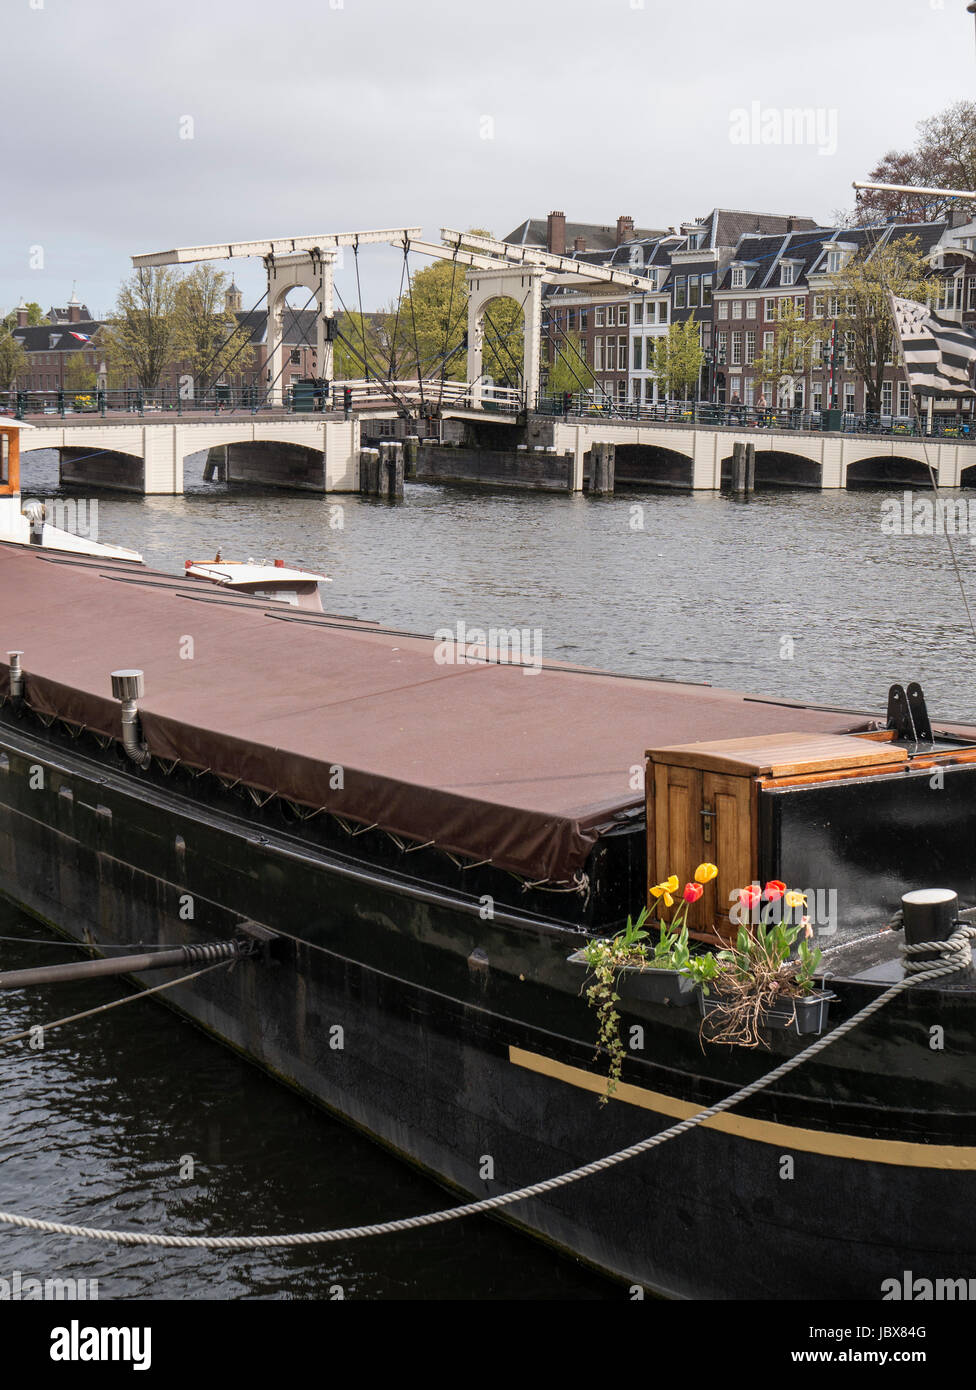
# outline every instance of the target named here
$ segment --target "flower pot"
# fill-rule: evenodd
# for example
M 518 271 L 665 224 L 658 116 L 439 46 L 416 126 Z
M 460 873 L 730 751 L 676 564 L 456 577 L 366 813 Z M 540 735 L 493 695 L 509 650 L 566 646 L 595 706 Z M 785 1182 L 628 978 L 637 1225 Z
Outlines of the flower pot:
M 800 997 L 785 996 L 775 1001 L 761 1013 L 759 1021 L 761 1026 L 773 1030 L 791 1030 L 800 1035 L 820 1034 L 826 1025 L 830 1001 L 836 999 L 836 995 L 829 991 L 815 991 L 808 995 Z M 707 997 L 700 995 L 700 1006 L 703 1017 L 720 1012 L 724 1003 L 721 995 L 714 993 Z
M 685 1006 L 693 1003 L 698 989 L 697 982 L 676 970 L 650 967 L 625 966 L 617 974 L 617 989 L 622 999 L 631 999 L 674 1006 Z M 586 966 L 585 954 L 578 950 L 568 958 L 570 963 Z

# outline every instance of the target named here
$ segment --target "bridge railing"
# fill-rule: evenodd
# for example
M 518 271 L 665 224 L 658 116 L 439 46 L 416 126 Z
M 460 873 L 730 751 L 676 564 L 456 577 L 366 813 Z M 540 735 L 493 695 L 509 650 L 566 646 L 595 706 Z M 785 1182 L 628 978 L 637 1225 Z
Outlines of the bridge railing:
M 151 391 L 134 388 L 75 390 L 61 389 L 0 392 L 0 413 L 21 418 L 27 415 L 49 416 L 58 418 L 118 415 L 152 416 L 156 414 L 177 415 L 207 413 L 218 414 L 233 410 L 246 411 L 282 409 L 262 399 L 263 393 L 256 387 L 231 388 L 218 386 L 191 398 L 174 388 L 162 386 Z
M 936 412 L 930 429 L 927 420 L 917 423 L 912 417 L 836 411 L 810 411 L 799 408 L 762 408 L 747 405 L 664 401 L 655 403 L 618 401 L 609 395 L 594 390 L 571 393 L 540 393 L 537 406 L 539 413 L 558 416 L 644 424 L 703 425 L 716 427 L 769 429 L 785 431 L 823 431 L 890 436 L 925 436 L 976 441 L 976 415 Z

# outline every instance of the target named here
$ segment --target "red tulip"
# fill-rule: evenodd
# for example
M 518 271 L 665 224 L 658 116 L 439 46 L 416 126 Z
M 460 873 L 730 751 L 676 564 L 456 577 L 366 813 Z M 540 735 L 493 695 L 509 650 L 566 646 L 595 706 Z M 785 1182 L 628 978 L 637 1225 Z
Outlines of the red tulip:
M 766 899 L 771 902 L 775 901 L 783 897 L 787 890 L 787 886 L 784 882 L 777 880 L 771 880 L 766 885 L 764 892 Z
M 691 903 L 697 902 L 702 896 L 704 891 L 703 886 L 699 883 L 687 883 L 684 888 L 683 897 L 686 902 Z
M 738 897 L 740 902 L 746 907 L 751 909 L 758 905 L 761 899 L 761 890 L 755 885 L 751 885 L 738 890 Z

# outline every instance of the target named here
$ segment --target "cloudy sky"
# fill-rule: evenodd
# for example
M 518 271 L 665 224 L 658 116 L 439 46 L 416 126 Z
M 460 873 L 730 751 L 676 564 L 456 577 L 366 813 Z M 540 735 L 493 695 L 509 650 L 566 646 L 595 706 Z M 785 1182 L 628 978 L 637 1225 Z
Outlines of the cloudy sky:
M 976 91 L 973 21 L 960 0 L 620 0 L 168 0 L 2 0 L 6 128 L 0 309 L 27 299 L 64 304 L 73 285 L 94 312 L 110 309 L 132 253 L 184 245 L 406 225 L 485 227 L 502 236 L 525 218 L 560 208 L 572 219 L 607 223 L 628 212 L 639 226 L 664 227 L 723 206 L 828 217 L 851 202 L 850 186 L 886 149 L 911 145 L 917 121 Z M 814 139 L 802 145 L 752 142 L 752 120 L 798 107 L 815 108 L 820 123 Z M 373 308 L 396 292 L 397 269 L 390 251 L 363 253 L 363 304 Z M 248 306 L 262 292 L 259 262 L 232 264 Z M 347 298 L 356 291 L 347 270 L 338 285 Z

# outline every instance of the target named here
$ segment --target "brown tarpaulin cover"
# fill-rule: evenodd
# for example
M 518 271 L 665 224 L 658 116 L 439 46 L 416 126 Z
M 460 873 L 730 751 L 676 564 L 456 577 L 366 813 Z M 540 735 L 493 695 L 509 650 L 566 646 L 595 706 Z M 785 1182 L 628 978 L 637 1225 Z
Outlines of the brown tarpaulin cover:
M 0 545 L 0 692 L 9 690 L 8 650 L 22 649 L 29 705 L 104 735 L 120 736 L 120 707 L 111 695 L 110 673 L 117 668 L 143 668 L 147 695 L 140 702 L 143 735 L 152 753 L 398 834 L 476 860 L 487 860 L 533 880 L 569 881 L 582 868 L 598 834 L 616 813 L 643 801 L 632 780 L 648 747 L 786 731 L 850 732 L 866 727 L 866 717 L 749 700 L 737 692 L 548 668 L 532 675 L 508 664 L 437 664 L 434 641 L 326 619 L 282 620 L 297 611 L 257 599 L 224 597 L 214 587 L 119 563 L 66 558 L 23 547 Z

